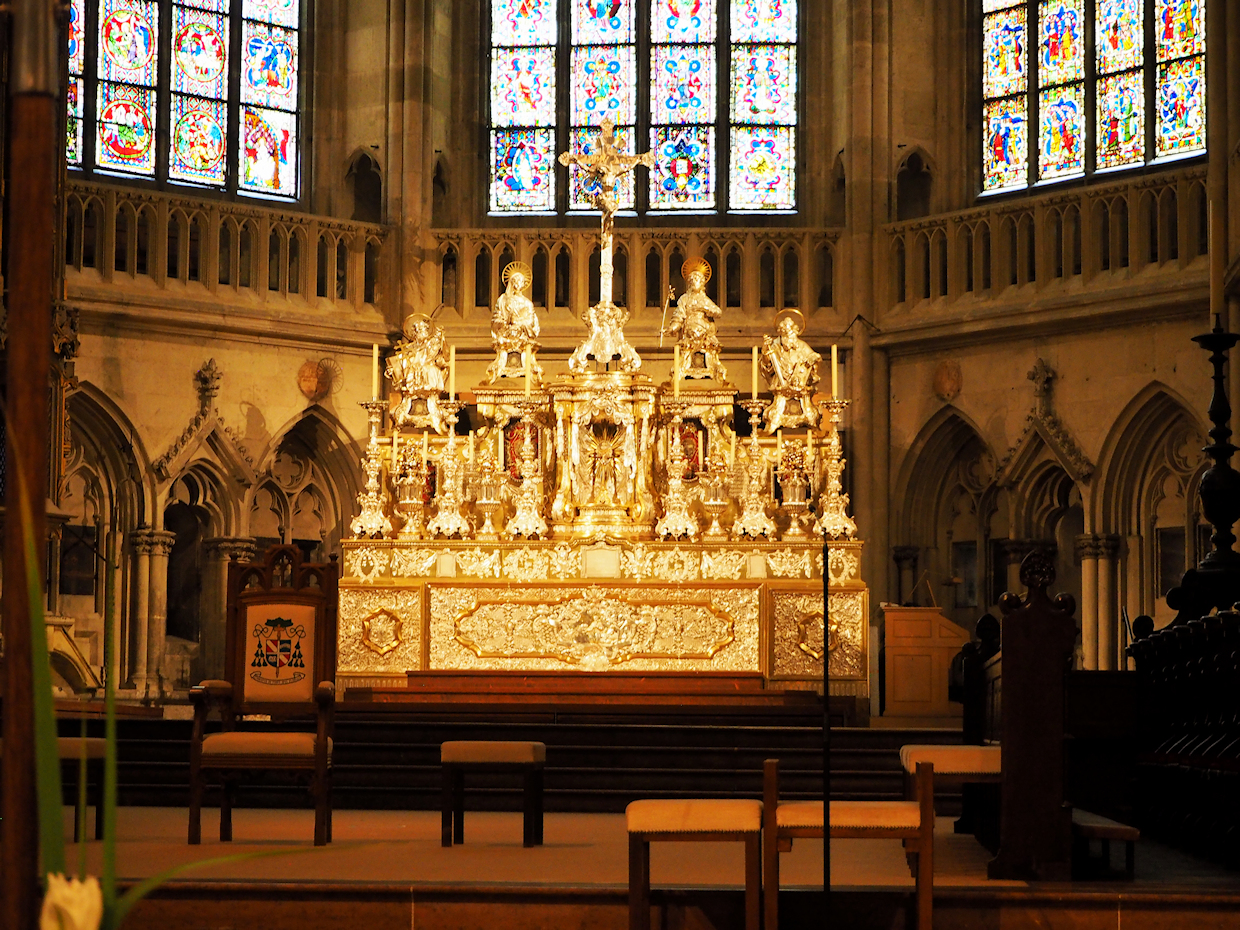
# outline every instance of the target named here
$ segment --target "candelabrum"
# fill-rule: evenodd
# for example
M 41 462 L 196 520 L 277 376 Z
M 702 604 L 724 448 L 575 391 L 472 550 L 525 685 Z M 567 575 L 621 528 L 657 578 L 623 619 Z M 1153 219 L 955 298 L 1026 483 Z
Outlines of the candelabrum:
M 505 531 L 512 537 L 538 538 L 547 536 L 548 526 L 543 516 L 543 478 L 541 462 L 535 452 L 532 438 L 534 430 L 534 412 L 539 402 L 526 399 L 517 402 L 524 428 L 518 470 L 521 482 L 515 497 L 515 513 L 506 524 Z
M 769 501 L 766 460 L 760 444 L 759 433 L 765 403 L 756 399 L 741 402 L 749 417 L 751 431 L 749 460 L 745 468 L 743 495 L 741 499 L 741 513 L 733 523 L 732 538 L 737 539 L 745 537 L 760 537 L 775 538 L 776 526 L 766 512 Z
M 805 539 L 808 535 L 803 525 L 809 504 L 807 497 L 808 483 L 804 452 L 802 448 L 796 445 L 791 445 L 784 448 L 780 456 L 777 471 L 781 493 L 781 509 L 788 514 L 788 526 L 780 539 L 798 541 Z
M 684 412 L 688 407 L 688 401 L 661 400 L 661 406 L 671 417 L 669 424 L 670 435 L 667 465 L 667 491 L 664 497 L 664 514 L 655 527 L 656 535 L 662 538 L 681 538 L 693 540 L 699 531 L 698 519 L 691 513 L 691 506 L 696 494 L 694 490 L 686 486 L 684 476 L 687 459 L 684 453 L 681 434 Z
M 507 471 L 499 468 L 497 459 L 490 451 L 480 452 L 472 471 L 472 485 L 474 489 L 474 510 L 482 516 L 483 522 L 476 532 L 477 540 L 494 541 L 499 539 L 499 534 L 494 524 L 494 518 L 503 510 L 502 489 L 508 479 Z
M 369 438 L 365 456 L 362 460 L 362 466 L 366 475 L 366 486 L 358 496 L 360 511 L 350 527 L 355 539 L 382 538 L 393 530 L 391 523 L 385 513 L 388 502 L 388 494 L 380 478 L 382 470 L 382 460 L 379 437 L 384 410 L 387 406 L 385 401 L 375 399 L 360 403 L 367 410 L 369 425 Z
M 424 538 L 425 503 L 424 498 L 425 488 L 429 470 L 426 462 L 419 457 L 411 456 L 413 450 L 407 447 L 402 451 L 395 481 L 397 489 L 397 509 L 403 521 L 397 538 L 401 540 L 418 540 Z
M 727 531 L 720 525 L 719 518 L 727 509 L 730 503 L 730 482 L 731 474 L 726 457 L 718 454 L 714 448 L 707 462 L 707 467 L 699 476 L 699 482 L 702 489 L 700 499 L 703 509 L 711 520 L 710 526 L 703 535 L 704 539 L 719 541 L 727 538 Z
M 461 512 L 464 499 L 462 463 L 457 460 L 455 427 L 457 423 L 459 410 L 464 406 L 459 400 L 439 401 L 447 426 L 447 439 L 440 459 L 438 479 L 439 487 L 436 497 L 438 509 L 435 515 L 427 524 L 427 531 L 430 536 L 470 538 L 471 530 L 470 524 Z
M 816 533 L 828 539 L 852 539 L 856 532 L 856 524 L 848 513 L 849 495 L 842 493 L 841 477 L 845 466 L 838 429 L 849 401 L 844 399 L 832 399 L 823 402 L 828 414 L 829 428 L 823 448 L 826 478 L 819 504 L 819 517 L 814 526 Z

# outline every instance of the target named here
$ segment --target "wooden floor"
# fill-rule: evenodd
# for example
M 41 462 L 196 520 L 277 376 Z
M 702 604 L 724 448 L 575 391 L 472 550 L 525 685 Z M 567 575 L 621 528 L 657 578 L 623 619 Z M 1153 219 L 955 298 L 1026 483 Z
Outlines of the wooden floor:
M 627 849 L 623 814 L 547 814 L 543 848 L 523 849 L 519 813 L 467 812 L 464 847 L 441 848 L 438 813 L 422 811 L 337 811 L 334 844 L 318 850 L 311 845 L 311 811 L 240 809 L 234 815 L 235 842 L 219 844 L 214 810 L 204 811 L 204 844 L 193 848 L 185 843 L 186 811 L 178 808 L 122 808 L 119 814 L 118 877 L 128 883 L 184 863 L 202 864 L 176 878 L 132 915 L 126 930 L 177 927 L 185 930 L 363 928 L 367 930 L 523 927 L 620 928 L 626 927 Z M 953 835 L 950 819 L 940 818 L 936 831 L 935 928 L 1052 928 L 1240 927 L 1240 877 L 1145 841 L 1138 848 L 1137 882 L 1041 886 L 985 879 L 986 853 L 972 838 Z M 663 927 L 710 930 L 739 926 L 743 874 L 740 844 L 656 844 L 652 849 L 652 881 Z M 898 841 L 838 840 L 832 843 L 832 898 L 839 927 L 902 929 L 913 885 Z M 783 926 L 821 926 L 822 842 L 801 840 L 783 860 Z M 87 843 L 88 869 L 98 874 L 101 844 Z M 260 858 L 210 862 L 218 857 L 261 852 Z

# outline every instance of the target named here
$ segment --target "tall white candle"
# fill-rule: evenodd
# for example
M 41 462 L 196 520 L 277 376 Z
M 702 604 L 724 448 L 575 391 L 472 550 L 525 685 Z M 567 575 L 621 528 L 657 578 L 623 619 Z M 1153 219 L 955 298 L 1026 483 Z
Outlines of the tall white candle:
M 449 364 L 449 401 L 455 400 L 456 392 L 456 346 L 450 347 Z
M 729 441 L 729 455 L 728 459 L 729 465 L 734 465 L 735 461 L 736 445 L 736 433 L 731 433 Z
M 429 433 L 424 430 L 422 440 L 422 460 L 424 464 L 429 460 Z
M 498 468 L 502 471 L 504 467 L 504 452 L 503 429 L 497 429 L 497 452 Z
M 673 377 L 673 392 L 675 398 L 679 398 L 680 392 L 681 349 L 678 343 L 674 348 L 674 361 L 672 379 Z
M 783 445 L 782 428 L 777 431 L 777 457 L 782 459 Z
M 475 442 L 476 438 L 475 433 L 472 429 L 469 434 L 468 453 L 468 462 L 472 465 L 475 460 Z
M 399 450 L 400 436 L 399 432 L 394 432 L 392 437 L 391 458 L 391 469 L 394 473 L 399 467 Z
M 813 459 L 813 437 L 812 430 L 807 430 L 805 441 L 805 457 L 807 465 Z
M 832 399 L 838 399 L 838 347 L 834 343 L 831 348 L 831 373 Z
M 379 396 L 379 380 L 380 376 L 379 361 L 379 348 L 378 344 L 372 344 L 372 400 L 377 400 Z
M 528 400 L 531 396 L 531 390 L 532 368 L 529 354 L 524 354 L 524 397 Z
M 759 357 L 759 350 L 756 345 L 752 347 L 751 398 L 756 399 L 758 391 Z

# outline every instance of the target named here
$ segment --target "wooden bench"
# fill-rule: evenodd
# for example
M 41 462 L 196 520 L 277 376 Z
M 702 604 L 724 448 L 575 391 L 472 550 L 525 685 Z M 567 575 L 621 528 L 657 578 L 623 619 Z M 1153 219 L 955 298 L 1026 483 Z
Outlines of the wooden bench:
M 1110 844 L 1113 840 L 1125 843 L 1125 864 L 1124 877 L 1128 882 L 1135 879 L 1135 843 L 1141 837 L 1138 829 L 1075 807 L 1072 812 L 1072 827 L 1075 849 L 1073 859 L 1079 877 L 1107 877 L 1111 876 L 1110 861 Z M 1094 840 L 1101 841 L 1101 856 L 1096 868 L 1087 867 L 1094 862 L 1090 854 L 1089 844 Z
M 932 762 L 922 761 L 916 764 L 916 801 L 832 801 L 830 805 L 830 838 L 902 838 L 916 887 L 917 930 L 932 930 L 934 809 L 933 802 L 935 770 Z M 824 804 L 816 801 L 779 802 L 779 762 L 767 759 L 764 765 L 763 840 L 763 869 L 765 873 L 765 927 L 778 928 L 779 854 L 791 850 L 794 837 L 824 837 Z
M 745 842 L 745 930 L 759 930 L 761 919 L 761 862 L 760 841 L 763 824 L 763 803 L 755 800 L 706 799 L 702 800 L 641 800 L 630 803 L 626 809 L 626 824 L 629 836 L 629 930 L 650 930 L 650 841 L 684 842 L 689 841 L 721 842 L 736 841 Z
M 968 745 L 908 744 L 900 748 L 900 760 L 904 772 L 905 798 L 910 800 L 916 797 L 915 764 L 924 761 L 934 764 L 935 789 L 958 788 L 961 793 L 961 815 L 954 824 L 953 831 L 958 834 L 972 834 L 985 846 L 998 848 L 998 791 L 1002 780 L 1001 765 L 1001 749 L 999 745 Z
M 466 772 L 515 772 L 524 775 L 523 810 L 523 846 L 530 847 L 543 844 L 543 799 L 546 746 L 541 742 L 507 741 L 450 741 L 441 743 L 442 786 L 441 815 L 441 843 L 443 847 L 464 843 L 463 825 L 464 811 L 464 776 Z

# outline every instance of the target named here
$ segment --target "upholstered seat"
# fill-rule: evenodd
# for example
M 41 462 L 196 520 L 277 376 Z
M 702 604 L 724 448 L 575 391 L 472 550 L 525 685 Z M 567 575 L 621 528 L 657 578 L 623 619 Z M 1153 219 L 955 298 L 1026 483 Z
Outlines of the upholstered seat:
M 650 842 L 655 841 L 742 841 L 745 845 L 745 930 L 758 930 L 761 920 L 761 842 L 763 803 L 755 800 L 737 799 L 650 799 L 631 802 L 626 809 L 626 824 L 629 837 L 629 884 L 630 930 L 650 930 Z
M 306 759 L 312 761 L 315 755 L 316 737 L 314 733 L 228 731 L 205 735 L 202 742 L 203 765 L 208 765 L 222 757 L 237 757 L 241 756 L 260 757 L 267 761 Z M 327 741 L 327 754 L 330 761 L 334 743 L 330 737 Z
M 900 759 L 902 767 L 907 773 L 914 773 L 918 762 L 929 762 L 933 764 L 936 777 L 959 775 L 998 775 L 1001 771 L 1001 747 L 997 745 L 954 745 L 908 744 L 900 748 Z
M 88 762 L 86 779 L 87 797 L 87 806 L 95 806 L 95 839 L 102 839 L 103 818 L 102 805 L 103 761 L 106 755 L 106 739 L 95 737 L 70 736 L 57 738 L 58 756 L 61 762 L 62 780 L 75 786 L 72 795 L 75 807 L 75 842 L 80 838 L 81 827 L 85 819 L 85 811 L 78 807 L 79 793 L 76 780 L 80 777 L 80 761 L 84 756 Z M 3 739 L 0 737 L 0 758 L 3 758 Z
M 898 836 L 919 830 L 922 818 L 919 804 L 915 801 L 832 801 L 831 806 L 831 825 L 833 830 L 865 829 L 872 832 L 891 831 Z
M 521 764 L 544 763 L 546 756 L 546 745 L 541 742 L 507 741 L 448 741 L 441 744 L 441 763 L 490 764 Z
M 762 803 L 755 800 L 731 799 L 707 799 L 703 800 L 640 800 L 630 803 L 626 809 L 626 825 L 629 833 L 693 833 L 716 832 L 737 833 L 761 831 L 762 822 Z

